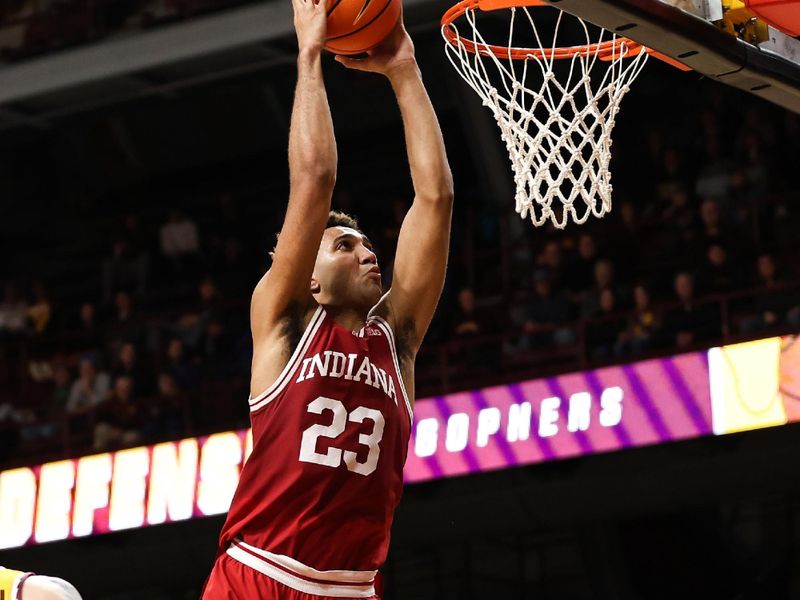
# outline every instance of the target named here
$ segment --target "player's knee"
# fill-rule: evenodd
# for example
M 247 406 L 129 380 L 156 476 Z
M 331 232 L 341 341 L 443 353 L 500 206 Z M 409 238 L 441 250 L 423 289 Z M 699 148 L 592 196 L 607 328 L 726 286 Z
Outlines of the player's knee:
M 21 596 L 21 600 L 82 600 L 80 594 L 72 584 L 60 578 L 35 575 L 28 578 L 24 583 Z

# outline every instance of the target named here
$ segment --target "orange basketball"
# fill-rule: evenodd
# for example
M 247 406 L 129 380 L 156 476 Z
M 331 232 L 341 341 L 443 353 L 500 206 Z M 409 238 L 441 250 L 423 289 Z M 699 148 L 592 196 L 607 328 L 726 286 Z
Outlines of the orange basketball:
M 352 55 L 365 52 L 385 39 L 394 28 L 401 12 L 401 0 L 327 0 L 327 36 L 325 48 L 334 54 Z

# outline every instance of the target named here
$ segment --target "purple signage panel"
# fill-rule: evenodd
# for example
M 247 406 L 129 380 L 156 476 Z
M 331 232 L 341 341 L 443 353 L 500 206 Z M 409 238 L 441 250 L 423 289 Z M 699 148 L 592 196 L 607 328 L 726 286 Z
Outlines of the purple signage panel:
M 407 483 L 577 456 L 712 434 L 708 354 L 699 352 L 670 357 L 459 393 L 418 401 L 415 406 L 414 425 L 405 472 Z
M 419 400 L 415 405 L 414 425 L 404 477 L 409 483 L 702 436 L 736 432 L 800 421 L 800 335 L 760 339 L 687 354 Z M 252 451 L 253 440 L 248 429 L 63 460 L 36 466 L 0 471 L 0 549 L 159 524 L 226 512 L 238 483 L 241 467 Z

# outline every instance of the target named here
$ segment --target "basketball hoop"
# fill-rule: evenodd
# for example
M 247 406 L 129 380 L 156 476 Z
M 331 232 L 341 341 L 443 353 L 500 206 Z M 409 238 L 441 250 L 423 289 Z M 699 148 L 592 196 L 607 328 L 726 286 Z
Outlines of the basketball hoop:
M 491 111 L 499 127 L 510 158 L 516 187 L 516 211 L 538 227 L 549 221 L 557 228 L 564 228 L 571 218 L 577 224 L 584 223 L 590 215 L 602 218 L 611 208 L 611 136 L 621 101 L 653 51 L 634 41 L 599 28 L 599 40 L 591 41 L 588 23 L 577 17 L 566 16 L 578 22 L 573 29 L 585 43 L 561 47 L 557 44 L 565 13 L 558 8 L 550 41 L 545 41 L 541 26 L 537 26 L 529 9 L 552 6 L 543 0 L 463 0 L 446 12 L 440 23 L 447 56 L 461 76 Z M 510 8 L 510 21 L 506 46 L 489 43 L 479 31 L 477 14 Z M 514 46 L 515 24 L 519 19 L 531 26 L 528 48 Z M 472 38 L 462 37 L 455 22 L 463 16 L 472 31 Z M 681 67 L 669 58 L 659 54 L 659 58 Z

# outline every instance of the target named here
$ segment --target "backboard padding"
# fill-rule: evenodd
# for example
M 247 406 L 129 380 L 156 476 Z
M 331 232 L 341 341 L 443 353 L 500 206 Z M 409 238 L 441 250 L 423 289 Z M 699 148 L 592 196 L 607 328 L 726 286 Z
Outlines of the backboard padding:
M 762 49 L 727 34 L 705 19 L 658 0 L 548 0 L 553 6 L 607 29 L 621 34 L 679 60 L 696 71 L 725 84 L 738 88 L 800 113 L 800 64 L 773 51 Z

